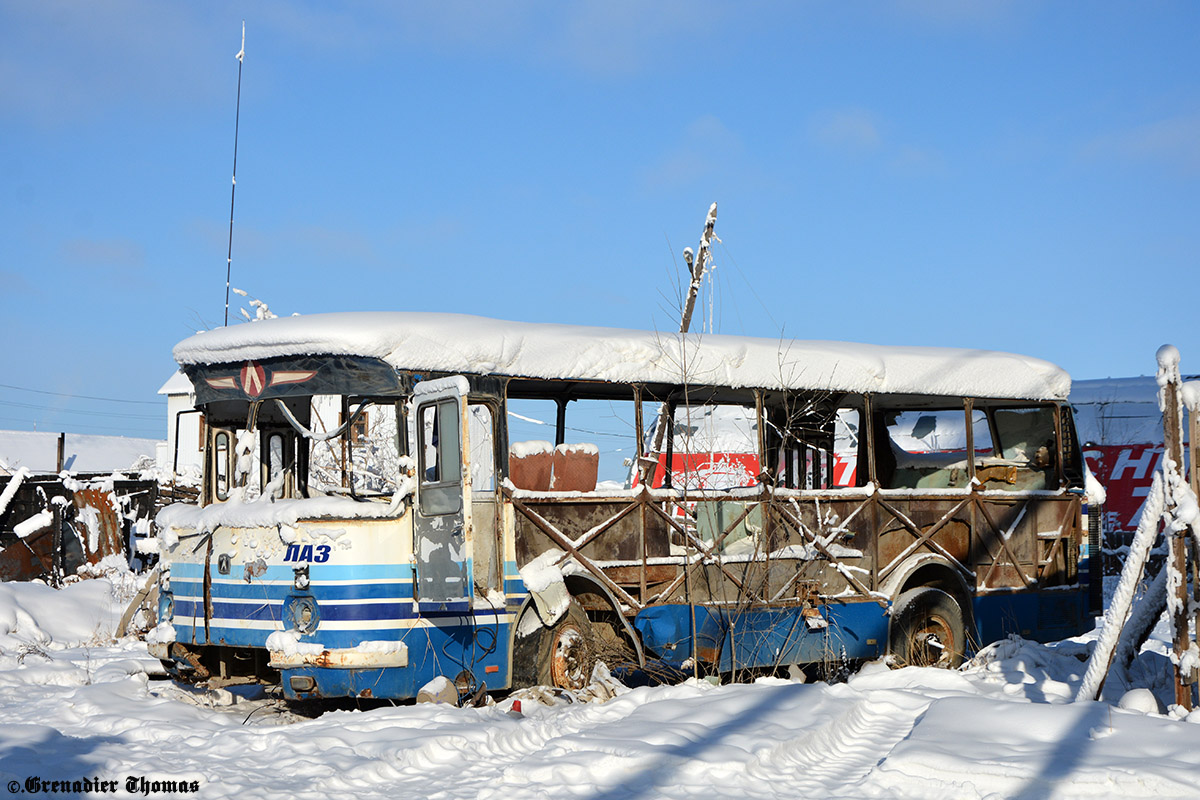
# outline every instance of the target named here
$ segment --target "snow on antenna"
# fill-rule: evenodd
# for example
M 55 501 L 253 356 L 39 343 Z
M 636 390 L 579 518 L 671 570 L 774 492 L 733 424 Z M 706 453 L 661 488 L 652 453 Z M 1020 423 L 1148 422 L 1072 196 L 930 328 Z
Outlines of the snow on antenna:
M 227 272 L 224 319 L 224 326 L 228 325 L 229 300 L 231 272 L 232 240 L 234 216 L 234 204 L 236 189 L 236 169 L 238 134 L 240 121 L 240 88 L 245 46 L 245 23 L 243 20 L 241 48 L 236 55 L 239 64 L 238 73 L 237 96 L 235 115 L 235 135 L 233 160 L 230 219 L 227 258 Z

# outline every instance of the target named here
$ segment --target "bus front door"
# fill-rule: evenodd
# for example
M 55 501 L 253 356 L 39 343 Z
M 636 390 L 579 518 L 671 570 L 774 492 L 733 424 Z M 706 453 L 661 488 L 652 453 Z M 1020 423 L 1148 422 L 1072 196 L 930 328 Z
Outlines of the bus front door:
M 418 478 L 416 512 L 414 522 L 415 594 L 420 612 L 467 611 L 471 607 L 470 526 L 470 471 L 466 456 L 470 452 L 466 420 L 468 383 L 463 376 L 416 383 L 413 396 L 415 436 L 409 440 L 417 443 Z

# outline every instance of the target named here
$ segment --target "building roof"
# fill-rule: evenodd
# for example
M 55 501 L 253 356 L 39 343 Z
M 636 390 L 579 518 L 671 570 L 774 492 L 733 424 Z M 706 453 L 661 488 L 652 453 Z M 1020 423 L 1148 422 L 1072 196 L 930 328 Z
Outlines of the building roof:
M 194 388 L 185 374 L 181 371 L 177 370 L 162 386 L 157 392 L 157 394 L 170 396 L 179 395 L 188 395 L 194 393 Z
M 142 456 L 154 457 L 159 440 L 142 438 L 67 433 L 64 440 L 63 469 L 73 472 L 109 472 L 131 469 Z M 57 461 L 59 433 L 52 432 L 0 430 L 0 474 L 6 474 L 24 466 L 36 473 L 53 473 L 57 471 Z

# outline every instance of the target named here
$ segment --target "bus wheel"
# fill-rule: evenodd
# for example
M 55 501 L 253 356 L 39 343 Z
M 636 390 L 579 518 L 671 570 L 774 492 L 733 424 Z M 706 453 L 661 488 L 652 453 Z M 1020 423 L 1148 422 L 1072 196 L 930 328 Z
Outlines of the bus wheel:
M 898 666 L 927 666 L 953 669 L 962 663 L 965 639 L 963 615 L 958 602 L 948 593 L 932 587 L 917 587 L 901 594 L 894 604 L 889 636 L 889 649 Z
M 595 661 L 594 632 L 591 624 L 581 606 L 572 599 L 567 611 L 553 626 L 543 631 L 539 655 L 538 672 L 539 683 L 554 687 L 575 690 L 584 688 L 590 681 Z

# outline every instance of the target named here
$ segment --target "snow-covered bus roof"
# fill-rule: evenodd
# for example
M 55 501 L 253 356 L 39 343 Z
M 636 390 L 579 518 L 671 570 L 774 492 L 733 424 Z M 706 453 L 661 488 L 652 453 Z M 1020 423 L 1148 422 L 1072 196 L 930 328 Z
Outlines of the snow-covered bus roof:
M 1071 377 L 1059 367 L 1040 359 L 994 351 L 691 334 L 506 321 L 459 314 L 420 312 L 345 312 L 277 318 L 201 332 L 176 345 L 173 356 L 182 365 L 218 364 L 287 356 L 338 355 L 376 357 L 401 370 L 493 375 L 537 379 L 595 380 L 619 383 L 679 384 L 866 393 L 943 395 L 1038 400 L 1067 398 Z

